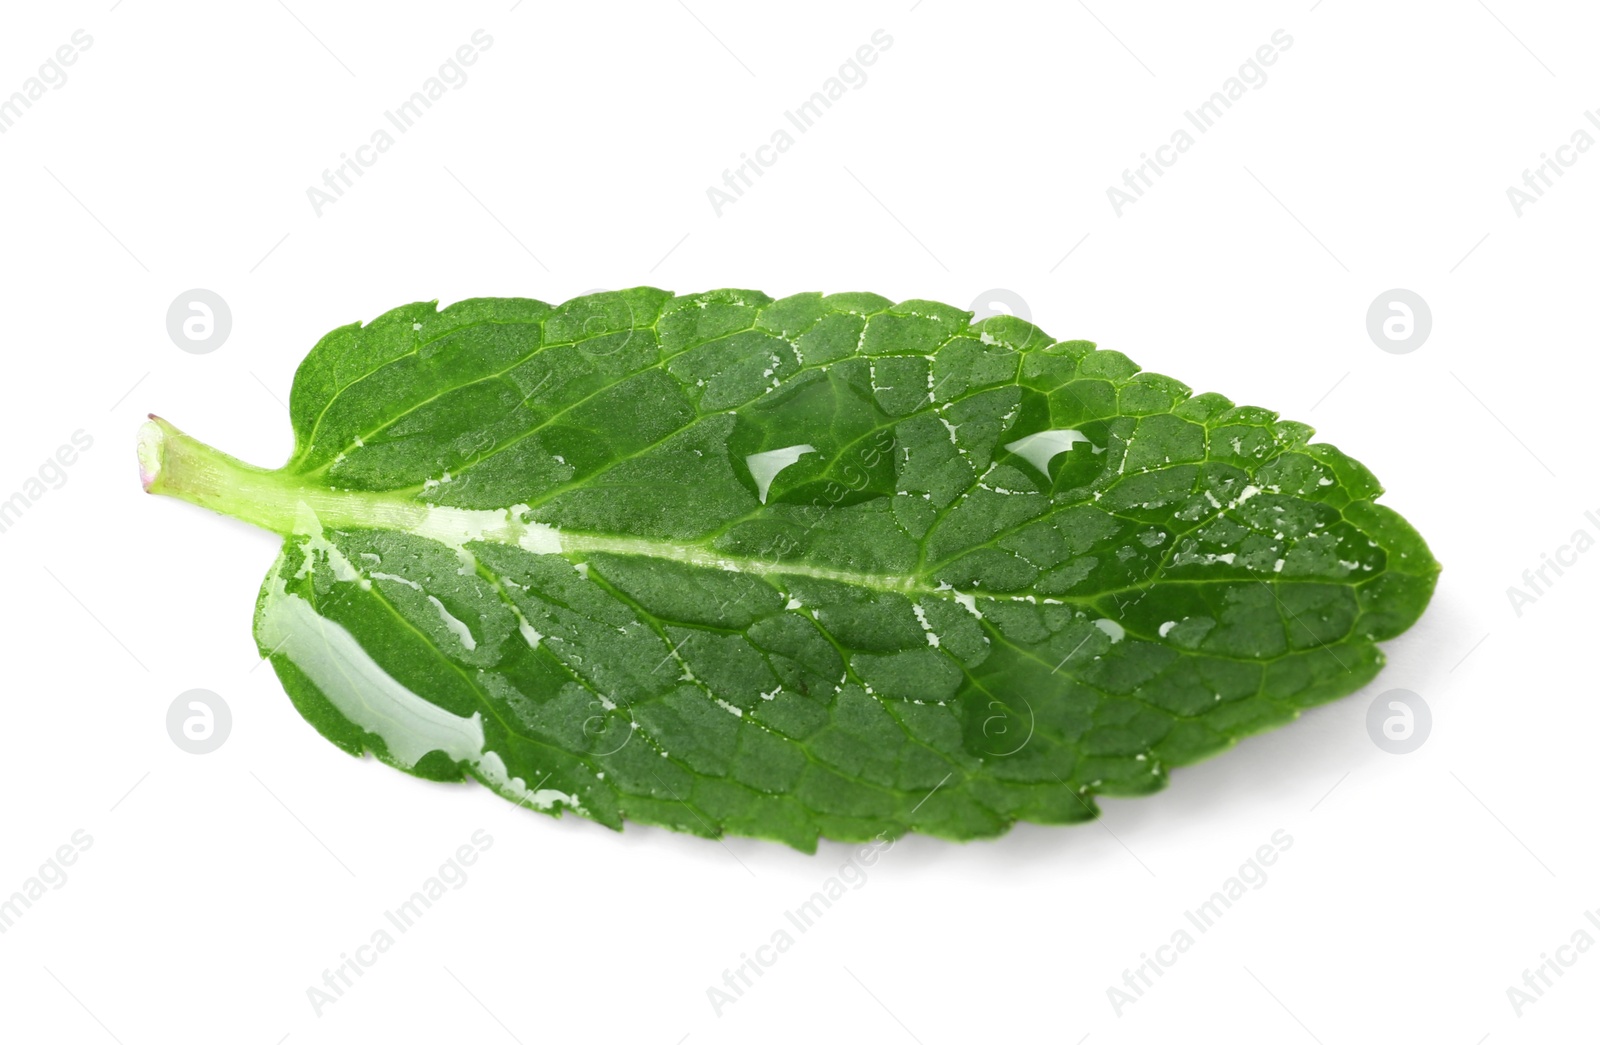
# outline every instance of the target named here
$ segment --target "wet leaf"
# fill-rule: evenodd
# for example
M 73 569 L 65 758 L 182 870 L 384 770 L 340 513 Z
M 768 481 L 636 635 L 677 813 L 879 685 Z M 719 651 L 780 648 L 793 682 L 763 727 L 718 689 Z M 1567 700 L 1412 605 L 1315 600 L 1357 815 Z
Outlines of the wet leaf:
M 252 469 L 154 420 L 140 436 L 145 486 L 241 517 L 285 536 L 258 600 L 255 636 L 299 711 L 334 744 L 434 780 L 473 778 L 533 810 L 576 812 L 615 828 L 628 819 L 706 835 L 753 834 L 812 850 L 819 836 L 852 840 L 917 831 L 958 839 L 997 835 L 1017 820 L 1065 824 L 1094 816 L 1096 795 L 1145 795 L 1166 785 L 1167 773 L 1363 686 L 1383 663 L 1377 644 L 1413 624 L 1430 598 L 1438 568 L 1416 531 L 1376 499 L 1382 490 L 1366 468 L 1271 412 L 1191 390 L 1084 341 L 1056 341 L 1022 320 L 864 294 L 768 296 L 738 289 L 683 296 L 643 287 L 550 305 L 516 298 L 412 305 L 326 335 L 298 369 L 291 398 L 296 452 L 281 470 Z

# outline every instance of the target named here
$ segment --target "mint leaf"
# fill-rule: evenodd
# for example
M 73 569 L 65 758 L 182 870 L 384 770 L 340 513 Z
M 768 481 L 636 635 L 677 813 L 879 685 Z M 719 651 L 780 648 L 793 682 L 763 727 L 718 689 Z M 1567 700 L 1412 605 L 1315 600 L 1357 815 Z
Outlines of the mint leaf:
M 1018 820 L 1066 824 L 1095 816 L 1094 796 L 1155 792 L 1169 772 L 1363 686 L 1383 663 L 1376 643 L 1408 628 L 1428 602 L 1439 567 L 1414 529 L 1383 505 L 1374 476 L 1300 424 L 1187 387 L 1083 341 L 1056 341 L 1022 320 L 864 294 L 769 296 L 737 289 L 683 296 L 644 287 L 551 305 L 512 298 L 414 304 L 326 335 L 299 367 L 290 401 L 297 448 L 281 470 L 251 468 L 154 419 L 140 434 L 145 486 L 244 519 L 285 536 L 256 604 L 256 638 L 300 712 L 334 744 L 434 780 L 473 778 L 533 810 L 575 812 L 616 828 L 626 819 L 707 835 L 753 834 L 812 850 L 819 836 L 852 841 L 915 830 L 957 839 L 996 835 Z

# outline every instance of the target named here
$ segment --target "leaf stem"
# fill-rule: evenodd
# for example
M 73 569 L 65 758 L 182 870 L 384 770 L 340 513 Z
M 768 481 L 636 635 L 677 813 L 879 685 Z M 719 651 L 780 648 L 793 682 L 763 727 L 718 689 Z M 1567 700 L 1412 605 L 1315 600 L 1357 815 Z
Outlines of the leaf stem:
M 247 464 L 188 435 L 153 413 L 138 433 L 138 454 L 142 483 L 146 492 L 175 497 L 282 535 L 301 531 L 308 508 L 320 522 L 333 526 L 415 529 L 424 523 L 428 506 L 386 494 L 337 490 L 305 484 L 298 476 Z

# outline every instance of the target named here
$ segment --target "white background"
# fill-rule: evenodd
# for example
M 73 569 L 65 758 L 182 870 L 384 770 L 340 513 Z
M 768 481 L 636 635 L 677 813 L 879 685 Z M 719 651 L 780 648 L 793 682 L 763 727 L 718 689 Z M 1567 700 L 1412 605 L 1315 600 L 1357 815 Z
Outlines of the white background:
M 1587 952 L 1519 1016 L 1506 991 L 1584 926 L 1596 892 L 1594 618 L 1600 554 L 1585 554 L 1518 616 L 1505 591 L 1600 509 L 1591 463 L 1597 149 L 1518 216 L 1505 193 L 1600 106 L 1592 49 L 1600 18 L 1579 3 L 1425 2 L 921 4 L 541 3 L 215 5 L 102 0 L 10 8 L 0 40 L 0 97 L 18 88 L 78 28 L 94 39 L 69 73 L 0 137 L 4 238 L 4 499 L 80 428 L 94 444 L 0 539 L 5 646 L 0 896 L 20 887 L 78 829 L 94 839 L 68 874 L 0 937 L 0 1034 L 9 1040 L 90 1042 L 611 1041 L 1267 1041 L 1568 1042 L 1594 1023 L 1600 953 Z M 706 994 L 851 855 L 837 844 L 808 857 L 774 844 L 534 817 L 474 786 L 433 785 L 339 753 L 299 719 L 250 639 L 251 605 L 276 541 L 230 521 L 139 491 L 132 446 L 147 410 L 251 462 L 278 464 L 291 447 L 285 401 L 295 365 L 323 332 L 409 301 L 509 294 L 548 300 L 644 282 L 675 290 L 865 291 L 967 304 L 992 287 L 1017 292 L 1046 331 L 1121 350 L 1148 368 L 1303 421 L 1372 468 L 1445 566 L 1433 604 L 1372 687 L 1174 777 L 1159 796 L 1106 802 L 1103 821 L 967 844 L 902 840 L 737 1002 L 716 1013 Z M 480 827 L 494 839 L 469 877 L 319 1016 L 306 993 Z M 319 218 L 305 194 L 480 27 L 494 43 L 454 89 Z M 854 88 L 719 218 L 705 192 L 880 28 L 894 41 Z M 1268 74 L 1119 218 L 1105 194 L 1279 28 L 1294 40 Z M 1280 828 L 1294 838 L 1267 877 L 1120 1015 L 1106 994 Z M 1411 354 L 1381 352 L 1365 331 L 1368 305 L 1395 286 L 1418 292 L 1432 307 L 1432 336 Z M 231 305 L 232 336 L 210 355 L 180 352 L 165 329 L 169 303 L 199 286 Z M 1414 754 L 1385 754 L 1364 726 L 1373 699 L 1402 686 L 1432 707 L 1433 733 Z M 168 705 L 197 686 L 227 701 L 233 732 L 216 753 L 192 756 L 167 736 Z

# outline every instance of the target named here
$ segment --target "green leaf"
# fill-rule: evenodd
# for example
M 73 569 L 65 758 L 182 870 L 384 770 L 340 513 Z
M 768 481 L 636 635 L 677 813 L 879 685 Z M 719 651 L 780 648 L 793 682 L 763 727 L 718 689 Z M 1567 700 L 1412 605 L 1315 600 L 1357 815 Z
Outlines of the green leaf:
M 1376 643 L 1410 627 L 1428 602 L 1439 568 L 1415 530 L 1375 499 L 1382 490 L 1367 470 L 1296 423 L 1189 388 L 1084 341 L 1057 341 L 1012 316 L 982 320 L 944 304 L 863 294 L 769 296 L 737 289 L 682 296 L 643 287 L 551 305 L 513 298 L 414 304 L 326 335 L 299 367 L 290 401 L 296 451 L 278 471 L 245 466 L 156 419 L 140 433 L 145 486 L 236 516 L 285 536 L 256 604 L 256 638 L 301 714 L 334 744 L 434 780 L 475 779 L 534 810 L 576 812 L 618 829 L 626 818 L 709 836 L 747 833 L 814 850 L 818 836 L 852 841 L 916 830 L 955 839 L 997 835 L 1017 820 L 1068 824 L 1095 816 L 1094 797 L 1158 791 L 1172 766 L 1188 764 L 1366 684 L 1383 663 Z

